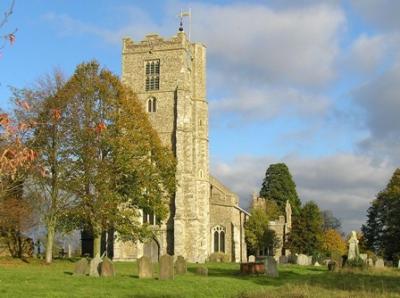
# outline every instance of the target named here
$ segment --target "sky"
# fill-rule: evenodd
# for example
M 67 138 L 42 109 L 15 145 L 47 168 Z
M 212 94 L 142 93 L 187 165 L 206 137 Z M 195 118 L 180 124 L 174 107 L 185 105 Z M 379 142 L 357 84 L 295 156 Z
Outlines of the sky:
M 136 41 L 142 40 L 146 34 L 155 33 L 168 37 L 176 35 L 179 24 L 178 14 L 182 10 L 192 10 L 191 40 L 207 45 L 207 93 L 210 117 L 210 167 L 213 174 L 240 196 L 241 207 L 248 208 L 252 193 L 259 191 L 266 170 L 271 163 L 285 162 L 294 178 L 302 203 L 313 200 L 324 210 L 329 208 L 342 222 L 344 231 L 358 230 L 365 221 L 367 208 L 378 192 L 384 188 L 400 161 L 400 29 L 400 0 L 382 0 L 314 1 L 310 0 L 232 1 L 192 1 L 56 0 L 16 0 L 13 14 L 1 29 L 1 36 L 17 28 L 15 43 L 2 49 L 0 60 L 0 108 L 9 109 L 10 87 L 32 87 L 37 79 L 59 67 L 67 76 L 72 74 L 77 64 L 94 59 L 117 74 L 121 74 L 121 50 L 122 38 L 127 36 Z M 12 0 L 1 0 L 0 5 L 1 12 L 6 10 Z M 188 31 L 187 19 L 184 30 Z

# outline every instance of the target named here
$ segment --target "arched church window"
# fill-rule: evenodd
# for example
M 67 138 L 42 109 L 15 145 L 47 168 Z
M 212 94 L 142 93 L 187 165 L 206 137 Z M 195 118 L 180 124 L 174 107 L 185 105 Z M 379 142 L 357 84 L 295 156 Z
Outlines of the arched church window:
M 212 229 L 213 241 L 213 247 L 212 251 L 215 252 L 225 252 L 225 228 L 221 226 L 216 226 Z
M 150 60 L 146 61 L 145 68 L 146 79 L 145 84 L 145 89 L 146 91 L 159 90 L 160 74 L 160 61 L 161 60 L 158 59 L 154 60 Z
M 156 98 L 152 97 L 148 99 L 147 106 L 147 110 L 149 113 L 154 112 L 156 112 L 157 108 L 157 102 Z

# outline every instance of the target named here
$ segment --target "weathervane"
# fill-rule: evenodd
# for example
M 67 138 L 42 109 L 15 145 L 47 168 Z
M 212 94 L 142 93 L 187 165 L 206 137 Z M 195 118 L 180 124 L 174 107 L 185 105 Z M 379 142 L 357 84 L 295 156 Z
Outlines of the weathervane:
M 184 31 L 183 26 L 183 17 L 189 17 L 189 27 L 188 38 L 190 42 L 191 36 L 191 8 L 188 9 L 190 10 L 185 12 L 181 9 L 180 15 L 179 13 L 178 17 L 180 17 L 180 24 L 179 31 L 182 32 Z

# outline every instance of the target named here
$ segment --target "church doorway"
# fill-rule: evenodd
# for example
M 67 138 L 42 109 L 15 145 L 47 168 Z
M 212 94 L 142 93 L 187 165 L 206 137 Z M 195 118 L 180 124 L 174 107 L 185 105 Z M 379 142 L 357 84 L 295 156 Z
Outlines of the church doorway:
M 153 238 L 150 239 L 150 240 L 144 243 L 143 252 L 144 256 L 146 256 L 150 258 L 152 263 L 155 263 L 159 261 L 159 257 L 160 249 L 158 242 Z

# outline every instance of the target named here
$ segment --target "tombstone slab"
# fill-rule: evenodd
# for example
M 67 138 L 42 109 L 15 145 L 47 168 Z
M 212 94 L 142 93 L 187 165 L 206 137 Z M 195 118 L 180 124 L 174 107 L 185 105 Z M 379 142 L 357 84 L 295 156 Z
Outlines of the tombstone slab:
M 328 262 L 328 270 L 331 271 L 335 271 L 336 267 L 336 262 L 331 260 L 331 261 Z
M 196 274 L 199 275 L 204 276 L 208 276 L 208 268 L 204 266 L 200 266 L 196 268 Z
M 384 268 L 384 260 L 382 258 L 378 258 L 375 263 L 375 268 L 382 269 L 380 268 Z
M 176 261 L 175 264 L 175 273 L 180 275 L 188 273 L 187 272 L 187 264 L 183 256 L 178 256 Z
M 254 263 L 255 261 L 255 256 L 254 255 L 250 255 L 248 258 L 248 262 L 250 263 Z
M 296 262 L 299 266 L 300 265 L 304 266 L 309 265 L 309 258 L 308 256 L 303 254 L 299 254 L 297 257 Z
M 153 270 L 151 260 L 150 258 L 146 256 L 142 256 L 142 257 L 138 259 L 138 270 L 139 278 L 152 278 L 153 276 Z
M 85 275 L 89 274 L 89 269 L 90 269 L 88 260 L 85 258 L 81 258 L 76 264 L 74 270 L 74 275 Z
M 374 265 L 373 259 L 372 258 L 368 258 L 367 261 L 367 265 L 373 267 Z
M 267 256 L 264 261 L 264 266 L 265 274 L 270 277 L 279 277 L 279 271 L 278 273 L 277 263 L 274 257 L 268 256 Z
M 159 279 L 162 280 L 174 279 L 174 266 L 173 257 L 167 254 L 160 257 L 159 266 Z
M 90 261 L 90 265 L 89 274 L 90 276 L 99 277 L 100 273 L 100 265 L 102 261 L 103 260 L 99 257 L 97 256 Z
M 366 254 L 360 254 L 359 256 L 365 263 L 367 261 L 368 255 Z
M 107 257 L 105 257 L 100 265 L 100 275 L 103 277 L 114 277 L 115 275 L 115 270 L 113 262 Z
M 320 267 L 321 266 L 317 260 L 314 264 L 315 267 Z

